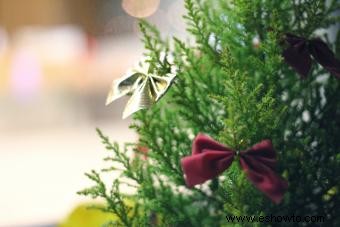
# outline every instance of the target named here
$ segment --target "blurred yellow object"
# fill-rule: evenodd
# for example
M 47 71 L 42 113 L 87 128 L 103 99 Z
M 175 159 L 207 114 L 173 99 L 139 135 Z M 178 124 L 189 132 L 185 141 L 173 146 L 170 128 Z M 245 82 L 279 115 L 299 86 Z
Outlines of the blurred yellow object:
M 111 213 L 106 213 L 98 209 L 89 208 L 94 206 L 99 207 L 103 207 L 104 209 L 104 204 L 89 203 L 85 203 L 77 206 L 68 216 L 65 220 L 58 224 L 58 227 L 100 227 L 107 223 L 111 221 L 112 222 L 120 220 L 117 216 Z M 149 217 L 150 222 L 150 226 L 162 226 L 158 224 L 162 222 L 162 218 L 158 216 L 154 211 Z M 130 199 L 124 199 L 124 203 L 131 208 L 136 204 L 132 198 Z M 131 217 L 131 213 L 127 216 Z
M 104 207 L 104 205 L 98 204 L 93 204 L 89 203 L 87 204 L 82 204 L 76 207 L 69 215 L 65 220 L 58 225 L 58 227 L 99 227 L 109 221 L 113 221 L 117 220 L 117 216 L 113 214 L 103 212 L 97 209 L 93 209 L 89 207 L 94 206 Z
M 110 221 L 115 221 L 119 220 L 117 216 L 111 213 L 106 213 L 98 209 L 92 208 L 90 207 L 105 207 L 105 205 L 100 203 L 85 203 L 77 206 L 69 215 L 65 220 L 58 225 L 58 227 L 99 227 L 106 223 Z M 135 203 L 132 199 L 124 199 L 124 203 L 129 207 L 133 207 Z

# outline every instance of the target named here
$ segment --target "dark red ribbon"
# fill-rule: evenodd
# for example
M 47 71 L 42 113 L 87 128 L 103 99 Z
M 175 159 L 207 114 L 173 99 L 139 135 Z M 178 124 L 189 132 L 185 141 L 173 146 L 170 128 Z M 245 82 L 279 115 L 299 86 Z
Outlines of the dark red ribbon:
M 283 51 L 283 55 L 285 62 L 297 71 L 302 77 L 302 78 L 306 78 L 311 70 L 312 62 L 311 56 L 321 65 L 332 74 L 338 78 L 340 78 L 340 60 L 336 59 L 334 54 L 329 48 L 325 42 L 318 38 L 309 40 L 292 34 L 286 34 L 285 41 L 289 44 L 288 48 Z
M 203 134 L 198 134 L 193 142 L 192 151 L 192 155 L 181 159 L 181 163 L 185 176 L 186 183 L 188 187 L 193 187 L 194 185 L 201 184 L 208 180 L 216 177 L 229 168 L 236 155 L 235 151 L 221 144 L 209 137 Z M 275 203 L 280 203 L 288 186 L 287 182 L 274 172 L 274 168 L 276 164 L 276 155 L 274 149 L 270 140 L 264 140 L 259 143 L 244 151 L 239 152 L 240 162 L 241 167 L 245 172 L 249 180 L 261 191 Z

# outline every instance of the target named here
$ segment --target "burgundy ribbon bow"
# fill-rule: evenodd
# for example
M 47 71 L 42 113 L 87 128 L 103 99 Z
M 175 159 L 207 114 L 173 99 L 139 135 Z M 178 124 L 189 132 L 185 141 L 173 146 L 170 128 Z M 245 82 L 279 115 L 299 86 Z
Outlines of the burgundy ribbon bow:
M 288 48 L 283 51 L 283 56 L 287 64 L 294 68 L 303 78 L 307 77 L 310 71 L 312 63 L 311 54 L 315 60 L 327 70 L 336 77 L 340 78 L 340 60 L 336 59 L 333 53 L 326 44 L 319 38 L 308 40 L 302 37 L 299 37 L 292 34 L 286 34 L 285 41 L 289 44 Z
M 181 161 L 182 168 L 186 177 L 186 183 L 188 187 L 192 187 L 195 185 L 200 184 L 219 175 L 224 171 L 229 168 L 237 152 L 221 144 L 209 137 L 203 134 L 198 134 L 193 142 L 192 151 L 192 155 L 182 158 Z M 280 203 L 289 184 L 274 172 L 274 168 L 276 163 L 275 152 L 270 140 L 264 140 L 259 143 L 244 151 L 239 152 L 241 166 L 250 181 L 261 191 L 275 203 Z

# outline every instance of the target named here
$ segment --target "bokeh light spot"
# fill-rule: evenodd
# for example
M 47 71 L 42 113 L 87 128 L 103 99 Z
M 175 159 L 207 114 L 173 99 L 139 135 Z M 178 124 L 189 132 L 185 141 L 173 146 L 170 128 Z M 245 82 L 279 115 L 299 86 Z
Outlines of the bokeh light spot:
M 148 17 L 155 13 L 159 6 L 160 0 L 123 0 L 122 3 L 122 7 L 125 11 L 128 14 L 134 17 L 139 18 L 143 18 Z

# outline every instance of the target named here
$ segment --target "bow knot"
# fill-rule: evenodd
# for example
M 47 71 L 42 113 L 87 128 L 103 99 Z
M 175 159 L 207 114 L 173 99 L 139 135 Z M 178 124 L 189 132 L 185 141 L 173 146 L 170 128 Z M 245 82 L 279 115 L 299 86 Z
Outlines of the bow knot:
M 193 142 L 192 151 L 192 155 L 182 158 L 181 163 L 183 171 L 186 176 L 185 180 L 188 187 L 193 187 L 194 185 L 201 184 L 208 180 L 216 177 L 230 167 L 236 155 L 238 155 L 241 167 L 245 172 L 249 180 L 261 191 L 274 202 L 278 203 L 282 200 L 284 192 L 285 192 L 288 186 L 287 182 L 278 176 L 274 171 L 276 161 L 276 157 L 274 149 L 270 140 L 264 140 L 248 149 L 244 151 L 235 151 L 221 144 L 209 137 L 203 134 L 198 134 Z

